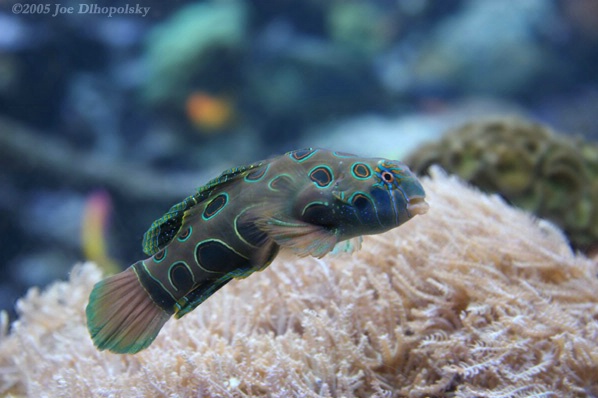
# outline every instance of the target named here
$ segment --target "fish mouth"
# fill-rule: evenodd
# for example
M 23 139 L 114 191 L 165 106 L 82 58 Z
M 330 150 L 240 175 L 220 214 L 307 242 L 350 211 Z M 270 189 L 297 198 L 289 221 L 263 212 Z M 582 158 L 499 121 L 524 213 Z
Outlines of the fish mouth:
M 414 198 L 410 199 L 408 204 L 407 205 L 407 210 L 411 216 L 418 215 L 422 215 L 426 213 L 428 211 L 429 207 L 428 203 L 426 202 L 424 198 L 418 197 L 419 198 Z

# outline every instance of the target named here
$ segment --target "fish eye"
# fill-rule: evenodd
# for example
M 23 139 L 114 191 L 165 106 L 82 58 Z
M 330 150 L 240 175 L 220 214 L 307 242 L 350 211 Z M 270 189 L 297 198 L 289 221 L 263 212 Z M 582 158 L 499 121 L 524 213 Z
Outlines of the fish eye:
M 391 172 L 387 171 L 383 171 L 381 174 L 381 179 L 387 183 L 392 183 L 394 180 L 394 176 Z

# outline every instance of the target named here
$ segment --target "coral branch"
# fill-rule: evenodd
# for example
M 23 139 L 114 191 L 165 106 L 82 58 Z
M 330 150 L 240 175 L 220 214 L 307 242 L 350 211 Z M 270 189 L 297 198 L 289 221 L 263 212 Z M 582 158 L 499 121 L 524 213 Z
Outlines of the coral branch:
M 177 200 L 188 195 L 202 180 L 196 175 L 190 174 L 166 175 L 152 170 L 148 170 L 141 165 L 127 163 L 114 159 L 107 159 L 91 153 L 85 153 L 74 148 L 65 142 L 60 142 L 58 138 L 49 139 L 45 133 L 32 131 L 27 127 L 5 118 L 0 118 L 0 163 L 9 168 L 17 168 L 29 173 L 36 172 L 45 175 L 49 175 L 61 180 L 68 178 L 74 183 L 85 185 L 96 185 L 108 187 L 131 199 L 139 199 L 165 201 Z

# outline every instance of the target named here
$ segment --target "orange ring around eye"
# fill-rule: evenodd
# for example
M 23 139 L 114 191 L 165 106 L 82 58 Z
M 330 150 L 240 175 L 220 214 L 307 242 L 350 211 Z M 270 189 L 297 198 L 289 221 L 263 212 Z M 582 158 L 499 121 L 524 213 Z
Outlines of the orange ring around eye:
M 394 176 L 391 172 L 387 171 L 384 171 L 381 173 L 381 177 L 384 182 L 388 183 L 392 183 L 394 180 Z

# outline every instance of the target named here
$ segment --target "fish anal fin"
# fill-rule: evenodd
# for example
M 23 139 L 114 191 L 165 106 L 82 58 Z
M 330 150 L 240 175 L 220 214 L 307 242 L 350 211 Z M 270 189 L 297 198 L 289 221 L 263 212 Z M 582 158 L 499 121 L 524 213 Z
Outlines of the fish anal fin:
M 154 340 L 163 326 L 171 316 L 155 304 L 140 283 L 132 267 L 130 267 L 124 271 L 99 282 L 93 288 L 86 310 L 88 329 L 95 346 L 100 350 L 107 350 L 117 353 L 125 353 L 132 354 L 147 348 Z
M 178 301 L 175 305 L 175 317 L 177 320 L 193 310 L 229 282 L 236 275 L 233 273 L 227 273 L 218 279 L 212 280 L 207 280 L 197 286 L 189 293 Z

